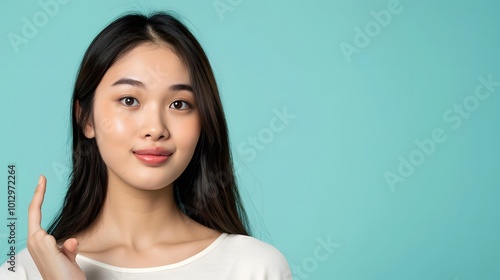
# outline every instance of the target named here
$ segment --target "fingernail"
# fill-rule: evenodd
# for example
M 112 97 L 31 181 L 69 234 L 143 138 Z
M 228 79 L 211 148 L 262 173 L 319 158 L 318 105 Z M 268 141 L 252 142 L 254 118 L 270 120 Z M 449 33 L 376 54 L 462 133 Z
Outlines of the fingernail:
M 40 185 L 42 182 L 42 176 L 41 174 L 38 181 L 38 185 Z

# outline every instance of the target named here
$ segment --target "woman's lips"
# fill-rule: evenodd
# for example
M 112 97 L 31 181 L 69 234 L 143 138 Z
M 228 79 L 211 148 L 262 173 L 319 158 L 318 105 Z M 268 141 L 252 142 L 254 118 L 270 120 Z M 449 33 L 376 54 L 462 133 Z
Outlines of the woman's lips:
M 169 157 L 170 156 L 164 155 L 160 155 L 144 154 L 140 154 L 134 153 L 134 154 L 138 159 L 147 164 L 160 164 L 165 162 Z
M 134 154 L 138 159 L 147 164 L 151 164 L 155 165 L 163 163 L 169 158 L 172 153 L 172 152 L 162 148 L 157 147 L 153 147 L 155 148 L 151 148 L 138 150 L 133 151 Z

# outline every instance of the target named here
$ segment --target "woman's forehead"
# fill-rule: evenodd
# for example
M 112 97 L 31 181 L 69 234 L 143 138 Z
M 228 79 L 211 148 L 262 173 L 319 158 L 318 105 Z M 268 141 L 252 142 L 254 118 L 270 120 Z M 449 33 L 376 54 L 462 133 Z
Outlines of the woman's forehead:
M 190 84 L 189 71 L 178 55 L 170 48 L 163 45 L 159 45 L 150 43 L 145 43 L 137 46 L 123 55 L 108 69 L 103 78 L 103 83 L 108 84 L 113 83 L 117 80 L 122 79 L 125 77 L 132 78 L 141 81 L 146 86 L 158 86 L 164 83 L 177 83 Z

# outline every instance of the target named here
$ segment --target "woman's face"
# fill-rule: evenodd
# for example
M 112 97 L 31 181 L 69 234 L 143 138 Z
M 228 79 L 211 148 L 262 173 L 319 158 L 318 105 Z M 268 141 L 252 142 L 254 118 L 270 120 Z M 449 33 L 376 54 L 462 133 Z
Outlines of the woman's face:
M 156 190 L 172 184 L 186 168 L 192 157 L 200 134 L 201 126 L 195 98 L 192 91 L 188 71 L 176 54 L 167 47 L 150 44 L 141 44 L 127 53 L 108 69 L 96 90 L 93 107 L 93 114 L 90 121 L 85 128 L 85 135 L 89 138 L 95 137 L 101 155 L 107 167 L 110 186 L 123 185 L 146 190 Z

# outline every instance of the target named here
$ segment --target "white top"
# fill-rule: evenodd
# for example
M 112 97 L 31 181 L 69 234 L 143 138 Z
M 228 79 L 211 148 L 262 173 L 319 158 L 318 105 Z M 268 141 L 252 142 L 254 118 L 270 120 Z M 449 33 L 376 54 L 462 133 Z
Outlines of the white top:
M 210 245 L 200 252 L 180 262 L 163 266 L 144 268 L 126 268 L 109 265 L 80 255 L 76 256 L 76 261 L 85 273 L 88 280 L 111 279 L 146 279 L 150 280 L 163 279 L 182 279 L 190 280 L 195 279 L 210 280 L 214 279 L 221 280 L 225 279 L 238 280 L 256 279 L 277 280 L 292 280 L 292 274 L 285 258 L 275 247 L 252 237 L 241 235 L 223 233 Z M 8 270 L 9 264 L 5 263 L 0 269 L 0 279 L 25 280 L 38 280 L 42 279 L 27 249 L 23 249 L 16 257 L 16 273 Z

